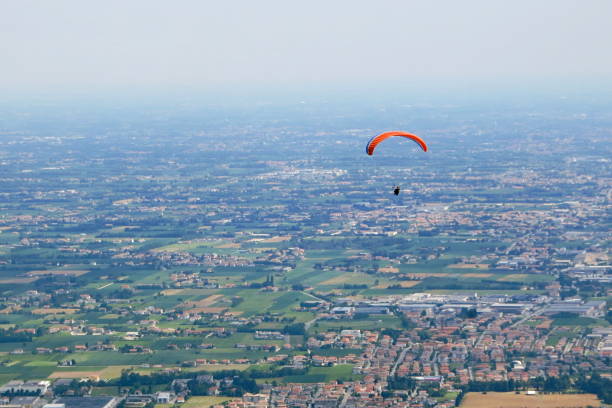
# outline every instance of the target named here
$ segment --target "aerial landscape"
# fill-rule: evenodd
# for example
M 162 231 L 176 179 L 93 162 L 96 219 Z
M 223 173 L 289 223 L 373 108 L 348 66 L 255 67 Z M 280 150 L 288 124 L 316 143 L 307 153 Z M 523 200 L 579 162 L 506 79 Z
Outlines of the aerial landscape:
M 470 408 L 579 408 L 612 406 L 612 268 L 610 260 L 612 233 L 612 92 L 604 87 L 481 88 L 460 94 L 438 87 L 431 95 L 423 84 L 345 90 L 338 88 L 226 94 L 222 91 L 118 98 L 92 95 L 17 97 L 0 102 L 0 405 L 14 408 L 325 407 Z M 413 140 L 393 136 L 363 151 L 377 134 L 402 130 Z

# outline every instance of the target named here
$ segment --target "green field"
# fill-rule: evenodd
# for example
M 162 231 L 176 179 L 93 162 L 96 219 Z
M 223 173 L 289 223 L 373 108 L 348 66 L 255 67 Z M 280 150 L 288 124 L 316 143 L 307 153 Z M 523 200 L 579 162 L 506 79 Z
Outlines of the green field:
M 564 317 L 554 318 L 552 325 L 555 326 L 581 326 L 586 327 L 605 326 L 609 326 L 608 322 L 602 319 L 591 318 L 587 317 L 580 317 Z
M 335 380 L 340 380 L 349 381 L 361 378 L 361 376 L 352 374 L 352 365 L 338 365 L 331 367 L 313 367 L 309 368 L 306 374 L 300 375 L 295 375 L 279 378 L 272 378 L 258 379 L 257 383 L 270 383 L 274 382 L 281 383 L 306 383 L 327 382 Z

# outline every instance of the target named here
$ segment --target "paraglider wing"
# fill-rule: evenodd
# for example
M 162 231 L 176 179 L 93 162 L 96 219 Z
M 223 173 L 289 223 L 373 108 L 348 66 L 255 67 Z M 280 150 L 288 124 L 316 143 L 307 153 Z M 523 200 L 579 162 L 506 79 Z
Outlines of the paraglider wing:
M 428 149 L 426 143 L 419 137 L 413 134 L 407 132 L 399 131 L 389 131 L 373 137 L 368 143 L 366 147 L 366 151 L 368 155 L 372 155 L 377 145 L 383 141 L 391 137 L 398 136 L 404 137 L 412 140 L 420 146 L 425 153 Z

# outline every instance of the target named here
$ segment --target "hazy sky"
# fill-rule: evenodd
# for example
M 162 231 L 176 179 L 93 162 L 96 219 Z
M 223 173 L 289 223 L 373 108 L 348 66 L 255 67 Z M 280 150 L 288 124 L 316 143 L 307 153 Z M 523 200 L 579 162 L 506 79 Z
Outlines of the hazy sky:
M 123 87 L 203 86 L 264 82 L 272 85 L 325 83 L 332 82 L 492 80 L 502 82 L 508 79 L 570 78 L 612 80 L 612 0 L 451 0 L 445 1 L 323 0 L 252 0 L 212 1 L 150 0 L 1 0 L 0 5 L 0 89 Z

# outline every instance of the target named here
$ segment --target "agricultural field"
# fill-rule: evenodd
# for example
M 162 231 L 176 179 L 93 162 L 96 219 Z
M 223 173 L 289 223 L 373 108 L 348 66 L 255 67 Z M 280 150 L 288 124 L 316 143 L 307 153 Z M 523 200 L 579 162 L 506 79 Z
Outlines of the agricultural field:
M 465 396 L 460 406 L 462 408 L 581 408 L 600 407 L 601 403 L 595 394 L 549 394 L 527 395 L 523 393 L 518 394 L 514 393 L 500 393 L 496 392 L 480 393 L 476 393 L 470 392 Z

